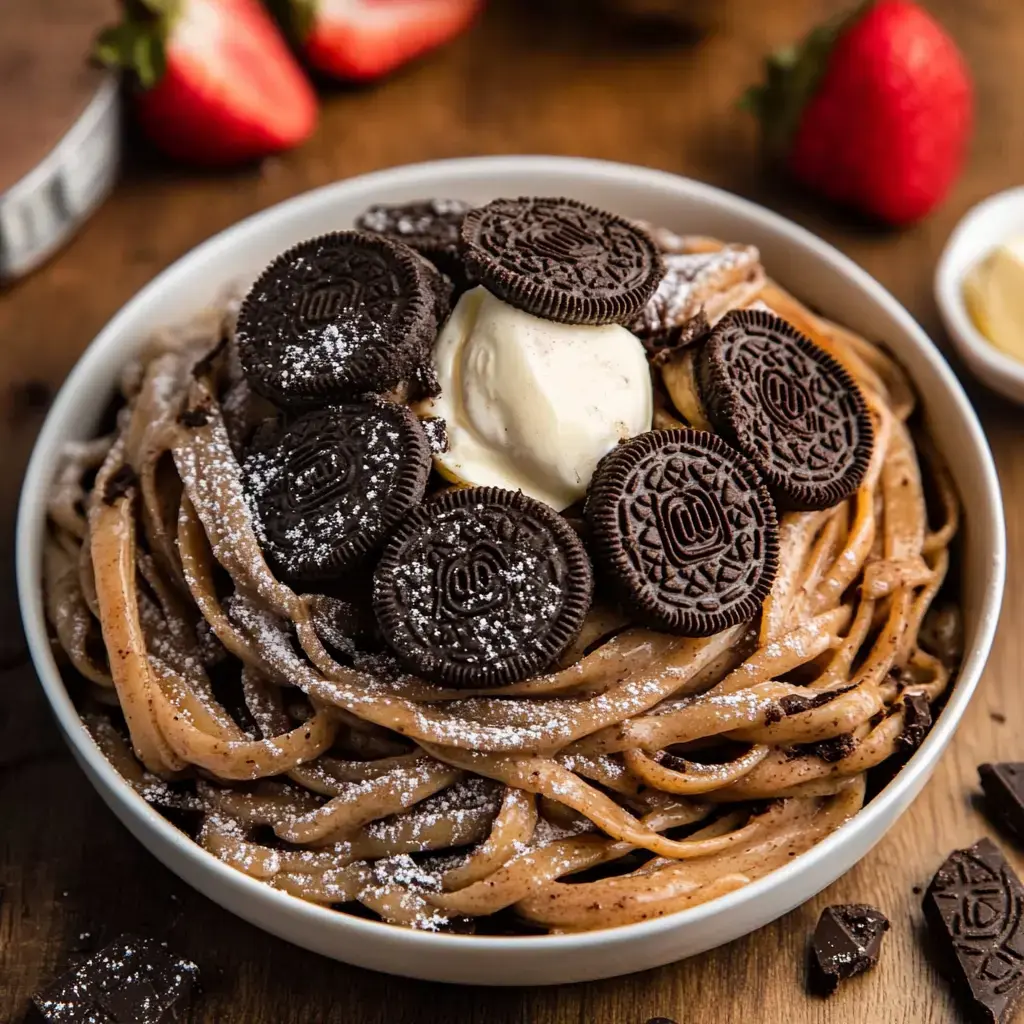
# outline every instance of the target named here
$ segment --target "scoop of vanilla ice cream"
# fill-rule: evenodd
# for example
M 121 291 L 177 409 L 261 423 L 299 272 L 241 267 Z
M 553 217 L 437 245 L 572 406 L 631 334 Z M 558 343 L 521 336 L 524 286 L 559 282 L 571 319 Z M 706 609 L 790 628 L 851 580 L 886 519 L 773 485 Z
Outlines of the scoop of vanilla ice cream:
M 434 458 L 440 473 L 456 482 L 519 490 L 561 511 L 584 496 L 598 461 L 620 441 L 651 429 L 653 400 L 650 372 L 642 343 L 620 325 L 570 325 L 541 319 L 503 302 L 481 286 L 463 294 L 441 332 L 434 347 L 434 363 L 442 394 L 424 403 L 420 414 L 444 418 L 450 448 Z

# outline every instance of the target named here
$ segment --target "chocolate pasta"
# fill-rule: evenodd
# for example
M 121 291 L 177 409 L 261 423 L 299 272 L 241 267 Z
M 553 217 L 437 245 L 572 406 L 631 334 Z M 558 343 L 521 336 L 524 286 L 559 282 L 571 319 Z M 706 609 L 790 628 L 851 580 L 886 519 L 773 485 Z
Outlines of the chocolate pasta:
M 369 574 L 358 566 L 324 581 L 291 579 L 262 539 L 245 492 L 253 431 L 269 410 L 242 373 L 234 333 L 236 300 L 154 340 L 122 377 L 116 429 L 107 436 L 69 447 L 51 495 L 44 567 L 47 611 L 85 727 L 128 784 L 225 863 L 297 898 L 412 928 L 500 933 L 572 932 L 642 921 L 698 905 L 749 883 L 806 851 L 861 810 L 875 766 L 898 763 L 922 736 L 921 712 L 941 697 L 956 666 L 957 607 L 934 602 L 947 574 L 959 505 L 949 474 L 913 421 L 915 396 L 902 370 L 882 348 L 813 313 L 764 275 L 754 249 L 654 232 L 678 295 L 655 294 L 650 311 L 655 430 L 721 432 L 722 414 L 703 400 L 692 334 L 660 319 L 669 307 L 712 325 L 740 306 L 780 317 L 840 364 L 864 400 L 853 410 L 871 454 L 842 495 L 807 511 L 779 503 L 775 575 L 753 617 L 712 619 L 712 635 L 688 636 L 659 630 L 601 583 L 575 637 L 552 665 L 514 682 L 457 688 L 408 672 L 386 647 L 373 619 Z M 563 518 L 590 545 L 588 521 L 575 505 Z M 450 487 L 433 473 L 427 494 Z

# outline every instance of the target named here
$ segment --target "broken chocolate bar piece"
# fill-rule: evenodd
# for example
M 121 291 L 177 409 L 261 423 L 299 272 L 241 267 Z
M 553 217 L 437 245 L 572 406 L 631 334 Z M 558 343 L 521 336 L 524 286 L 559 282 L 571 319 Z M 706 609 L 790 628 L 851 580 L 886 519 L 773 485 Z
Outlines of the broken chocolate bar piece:
M 1011 1020 L 1024 992 L 1024 888 L 996 845 L 984 837 L 970 848 L 954 851 L 940 867 L 926 893 L 923 904 L 926 919 L 936 942 L 946 955 L 968 1020 L 988 1024 L 1003 1024 Z
M 812 990 L 823 996 L 831 995 L 837 989 L 839 982 L 855 976 L 871 968 L 877 963 L 883 936 L 889 927 L 889 921 L 881 911 L 868 905 L 849 904 L 826 907 L 822 913 L 815 930 L 811 950 L 811 968 L 810 981 Z
M 991 816 L 1020 839 L 1024 841 L 1024 763 L 1007 763 L 981 764 L 978 769 L 981 785 L 986 798 L 986 806 Z
M 168 1024 L 185 1019 L 181 1013 L 198 981 L 198 968 L 191 962 L 175 957 L 154 940 L 124 935 L 60 978 L 32 1000 L 43 1019 L 50 1024 Z

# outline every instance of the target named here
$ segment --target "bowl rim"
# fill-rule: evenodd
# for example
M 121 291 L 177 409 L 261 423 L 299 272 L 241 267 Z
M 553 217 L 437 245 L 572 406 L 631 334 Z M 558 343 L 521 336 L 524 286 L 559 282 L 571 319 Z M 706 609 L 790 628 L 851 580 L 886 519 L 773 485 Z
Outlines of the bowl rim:
M 464 954 L 472 949 L 500 953 L 582 950 L 606 944 L 649 939 L 685 924 L 690 927 L 754 901 L 829 858 L 858 831 L 867 831 L 891 813 L 907 792 L 918 792 L 956 729 L 979 680 L 993 640 L 1004 589 L 1006 553 L 1005 527 L 999 484 L 992 456 L 977 416 L 954 373 L 916 321 L 885 288 L 849 258 L 805 228 L 753 202 L 706 183 L 651 168 L 589 158 L 525 155 L 460 158 L 421 162 L 369 173 L 315 188 L 253 214 L 204 241 L 164 269 L 126 303 L 86 347 L 57 394 L 36 441 L 24 479 L 18 512 L 16 540 L 18 594 L 25 634 L 36 673 L 63 734 L 95 786 L 98 780 L 123 811 L 217 882 L 273 910 L 307 919 L 311 929 L 333 929 L 357 939 L 388 939 L 411 957 L 419 950 Z M 357 917 L 300 900 L 226 865 L 170 823 L 130 787 L 91 739 L 64 685 L 48 639 L 38 550 L 32 544 L 42 534 L 51 461 L 61 441 L 64 422 L 78 405 L 76 394 L 103 353 L 118 347 L 123 322 L 199 259 L 233 247 L 239 235 L 271 222 L 285 223 L 301 209 L 327 202 L 336 193 L 416 185 L 423 176 L 444 172 L 454 184 L 525 173 L 583 178 L 590 184 L 646 185 L 725 208 L 800 247 L 847 278 L 911 337 L 944 385 L 980 462 L 985 485 L 990 529 L 992 581 L 981 596 L 975 645 L 966 654 L 946 705 L 927 738 L 894 779 L 859 812 L 800 857 L 741 888 L 703 904 L 645 921 L 573 934 L 530 936 L 476 936 L 419 931 Z
M 1018 401 L 1024 400 L 1024 363 L 1013 358 L 994 345 L 979 331 L 967 309 L 962 289 L 964 278 L 980 257 L 968 262 L 961 253 L 978 222 L 1000 207 L 1014 205 L 1024 208 L 1024 186 L 1017 186 L 992 195 L 976 204 L 967 211 L 951 232 L 937 263 L 934 280 L 935 300 L 950 337 L 964 359 L 978 371 L 984 384 L 996 380 L 1004 382 L 1014 389 Z M 1005 240 L 1005 236 L 991 238 L 989 250 Z

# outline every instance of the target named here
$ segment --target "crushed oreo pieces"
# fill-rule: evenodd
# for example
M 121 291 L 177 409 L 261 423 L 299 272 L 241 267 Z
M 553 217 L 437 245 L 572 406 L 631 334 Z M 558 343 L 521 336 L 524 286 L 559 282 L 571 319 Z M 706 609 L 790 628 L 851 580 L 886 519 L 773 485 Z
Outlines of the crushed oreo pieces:
M 42 1019 L 50 1024 L 166 1024 L 183 1019 L 179 1011 L 184 1008 L 199 983 L 199 969 L 194 963 L 174 956 L 153 939 L 124 935 L 81 964 L 68 972 L 32 999 Z

